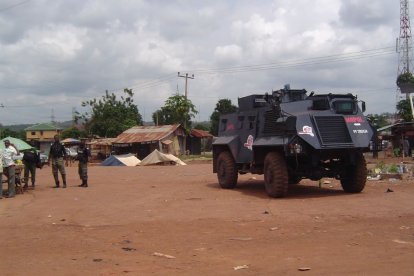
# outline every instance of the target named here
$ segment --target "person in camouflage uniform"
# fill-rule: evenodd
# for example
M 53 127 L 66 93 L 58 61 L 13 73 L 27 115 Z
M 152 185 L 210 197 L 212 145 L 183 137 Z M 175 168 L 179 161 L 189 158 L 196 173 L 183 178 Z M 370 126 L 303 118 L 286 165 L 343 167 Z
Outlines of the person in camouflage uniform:
M 79 161 L 78 166 L 78 170 L 79 176 L 82 181 L 82 184 L 78 186 L 80 187 L 88 187 L 88 179 L 87 168 L 88 160 L 90 155 L 89 150 L 85 147 L 84 143 L 80 144 L 80 145 L 78 150 L 76 159 Z
M 49 156 L 49 161 L 52 166 L 52 172 L 54 177 L 55 183 L 55 187 L 53 188 L 59 188 L 60 186 L 59 178 L 58 173 L 60 171 L 63 183 L 63 188 L 66 188 L 66 174 L 65 170 L 64 159 L 66 159 L 66 151 L 64 147 L 60 142 L 60 140 L 59 135 L 55 135 L 54 138 L 55 141 L 52 145 L 50 149 Z

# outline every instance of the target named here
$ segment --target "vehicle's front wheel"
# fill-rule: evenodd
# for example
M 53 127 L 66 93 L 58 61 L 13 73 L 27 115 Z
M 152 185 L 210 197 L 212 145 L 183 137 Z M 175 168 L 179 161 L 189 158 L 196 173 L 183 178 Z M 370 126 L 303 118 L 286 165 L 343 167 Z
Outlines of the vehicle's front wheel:
M 340 179 L 343 190 L 348 193 L 359 193 L 364 189 L 366 181 L 367 175 L 366 162 L 364 157 L 362 154 L 358 154 L 355 161 L 355 165 L 350 165 L 346 166 L 345 170 Z
M 288 172 L 286 162 L 283 155 L 278 152 L 271 152 L 266 155 L 264 162 L 264 174 L 265 186 L 267 194 L 271 197 L 279 198 L 287 196 L 288 186 Z
M 229 151 L 224 151 L 219 154 L 219 155 L 217 159 L 217 173 L 218 181 L 221 187 L 227 189 L 231 189 L 235 187 L 237 185 L 238 173 L 236 164 L 232 155 Z

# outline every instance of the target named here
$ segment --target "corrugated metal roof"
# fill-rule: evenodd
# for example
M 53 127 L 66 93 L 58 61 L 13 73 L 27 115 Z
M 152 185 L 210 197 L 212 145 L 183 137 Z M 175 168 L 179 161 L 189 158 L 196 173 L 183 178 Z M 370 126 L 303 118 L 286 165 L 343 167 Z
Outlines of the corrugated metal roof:
M 117 138 L 101 138 L 97 139 L 94 139 L 85 143 L 85 144 L 89 145 L 93 145 L 108 146 L 112 145 L 113 141 Z
M 49 123 L 42 123 L 34 125 L 33 125 L 29 127 L 25 128 L 25 131 L 39 131 L 44 130 L 42 131 L 53 130 L 62 130 L 62 128 Z
M 129 129 L 120 134 L 112 143 L 116 144 L 139 143 L 155 141 L 159 141 L 168 136 L 177 130 L 180 126 L 180 124 L 174 124 L 176 125 L 153 126 L 136 126 Z M 183 130 L 180 134 L 184 134 Z
M 414 122 L 399 122 L 401 123 L 397 123 L 385 126 L 377 129 L 378 132 L 384 131 L 395 127 L 400 127 L 409 126 L 407 127 L 414 125 Z
M 206 131 L 197 129 L 192 129 L 191 132 L 191 136 L 193 136 L 199 138 L 204 138 L 213 137 L 213 135 Z

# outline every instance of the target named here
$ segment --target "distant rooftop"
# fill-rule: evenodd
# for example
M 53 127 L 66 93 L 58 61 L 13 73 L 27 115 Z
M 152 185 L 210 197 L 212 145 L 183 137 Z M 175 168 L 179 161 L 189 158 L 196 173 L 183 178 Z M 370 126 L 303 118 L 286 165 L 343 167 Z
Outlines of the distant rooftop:
M 62 130 L 62 128 L 54 125 L 50 123 L 38 123 L 40 124 L 36 124 L 26 128 L 25 127 L 25 131 L 43 131 Z

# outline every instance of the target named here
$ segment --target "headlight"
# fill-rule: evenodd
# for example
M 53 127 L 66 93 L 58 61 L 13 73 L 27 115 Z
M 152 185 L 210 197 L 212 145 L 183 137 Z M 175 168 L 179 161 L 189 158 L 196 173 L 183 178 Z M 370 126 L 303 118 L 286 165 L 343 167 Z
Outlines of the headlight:
M 293 154 L 298 154 L 302 153 L 303 149 L 301 145 L 297 143 L 293 143 L 295 144 L 290 144 L 290 153 Z

